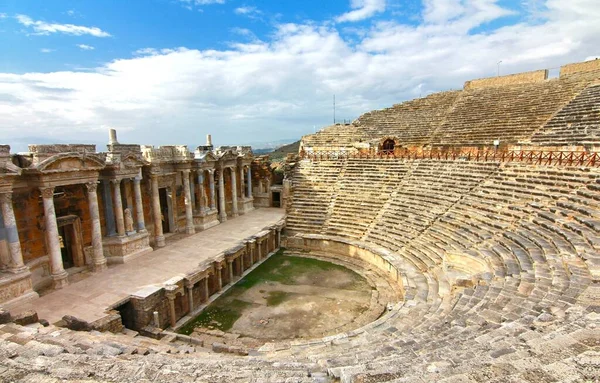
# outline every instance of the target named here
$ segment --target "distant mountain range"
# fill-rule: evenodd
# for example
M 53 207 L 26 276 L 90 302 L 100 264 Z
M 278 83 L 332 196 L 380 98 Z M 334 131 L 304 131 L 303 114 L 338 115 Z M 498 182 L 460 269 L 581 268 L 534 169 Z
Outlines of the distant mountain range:
M 282 146 L 283 146 L 294 142 L 298 140 L 294 138 L 292 139 L 283 139 L 265 142 L 253 142 L 245 144 L 251 146 L 254 152 L 266 150 L 271 151 Z

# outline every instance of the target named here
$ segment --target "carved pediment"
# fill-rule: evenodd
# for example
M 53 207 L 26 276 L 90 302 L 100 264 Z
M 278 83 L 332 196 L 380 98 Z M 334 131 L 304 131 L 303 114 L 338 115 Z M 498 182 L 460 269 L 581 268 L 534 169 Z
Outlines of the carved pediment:
M 122 155 L 121 160 L 121 168 L 138 168 L 148 164 L 148 162 L 143 159 L 141 155 L 142 154 L 136 153 L 131 152 L 126 154 Z
M 105 161 L 100 157 L 96 155 L 77 153 L 63 153 L 51 157 L 45 160 L 36 166 L 35 169 L 41 172 L 63 172 L 83 170 L 97 170 L 102 169 L 105 165 Z
M 215 162 L 219 159 L 211 152 L 205 152 L 200 155 L 196 156 L 196 160 L 200 162 Z
M 2 164 L 0 164 L 0 176 L 16 176 L 21 174 L 22 170 L 22 169 L 15 165 L 9 162 Z
M 219 160 L 226 161 L 234 161 L 237 159 L 238 155 L 232 151 L 230 150 L 226 150 L 219 155 Z

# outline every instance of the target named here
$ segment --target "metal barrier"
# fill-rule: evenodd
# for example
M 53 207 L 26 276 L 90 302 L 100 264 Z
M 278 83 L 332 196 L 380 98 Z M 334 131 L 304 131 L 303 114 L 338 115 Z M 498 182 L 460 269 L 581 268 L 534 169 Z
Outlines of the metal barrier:
M 600 167 L 600 153 L 594 152 L 568 151 L 538 151 L 534 150 L 516 151 L 473 150 L 457 151 L 420 150 L 405 150 L 394 153 L 388 152 L 366 153 L 356 152 L 336 151 L 300 152 L 300 158 L 314 161 L 325 160 L 352 159 L 424 159 L 447 160 L 461 160 L 481 162 L 519 162 L 540 165 L 554 165 L 571 166 Z

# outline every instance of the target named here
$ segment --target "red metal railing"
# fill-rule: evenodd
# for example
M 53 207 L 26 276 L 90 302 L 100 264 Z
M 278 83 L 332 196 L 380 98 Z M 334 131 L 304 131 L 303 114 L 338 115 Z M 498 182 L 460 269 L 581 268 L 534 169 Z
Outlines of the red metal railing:
M 448 151 L 432 150 L 403 150 L 394 153 L 390 152 L 365 153 L 357 152 L 335 151 L 300 152 L 300 158 L 314 161 L 325 160 L 348 159 L 381 159 L 385 158 L 408 159 L 462 160 L 481 162 L 519 162 L 540 165 L 556 165 L 571 166 L 600 167 L 600 153 L 596 152 L 566 151 L 545 151 L 541 150 L 505 151 L 481 150 Z

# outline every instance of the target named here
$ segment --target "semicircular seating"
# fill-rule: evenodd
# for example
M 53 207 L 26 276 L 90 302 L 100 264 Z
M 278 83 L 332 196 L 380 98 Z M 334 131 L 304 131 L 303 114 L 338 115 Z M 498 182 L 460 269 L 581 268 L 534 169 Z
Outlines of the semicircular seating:
M 573 348 L 555 358 L 554 363 L 562 363 L 586 352 L 585 338 L 590 336 L 584 314 L 592 303 L 589 297 L 598 279 L 598 210 L 600 173 L 597 169 L 533 166 L 514 163 L 481 163 L 460 161 L 349 159 L 337 164 L 336 180 L 321 179 L 321 184 L 330 181 L 327 208 L 320 211 L 324 223 L 318 232 L 329 240 L 352 240 L 359 246 L 382 247 L 392 252 L 397 259 L 397 267 L 405 273 L 407 290 L 404 306 L 395 317 L 368 331 L 368 338 L 358 337 L 338 346 L 328 346 L 312 360 L 327 359 L 332 372 L 342 377 L 369 375 L 374 379 L 412 381 L 417 375 L 428 381 L 443 369 L 461 366 L 455 381 L 477 381 L 483 370 L 493 370 L 494 363 L 526 357 L 540 376 L 557 379 L 558 366 L 540 364 L 546 357 L 538 342 L 555 349 L 563 341 Z M 451 257 L 466 257 L 484 262 L 488 270 L 479 274 L 451 271 L 444 263 Z M 295 174 L 311 174 L 310 168 L 321 165 L 303 160 Z M 529 374 L 530 369 L 520 369 L 497 375 L 498 381 L 508 381 L 507 375 Z M 300 236 L 308 234 L 290 221 L 288 225 L 289 234 Z M 296 188 L 289 216 L 295 215 L 297 198 L 302 199 Z M 570 325 L 575 320 L 582 320 L 583 327 Z M 564 337 L 553 344 L 551 334 Z M 447 380 L 452 381 L 454 374 L 444 371 Z M 543 320 L 549 320 L 552 324 L 544 328 Z

